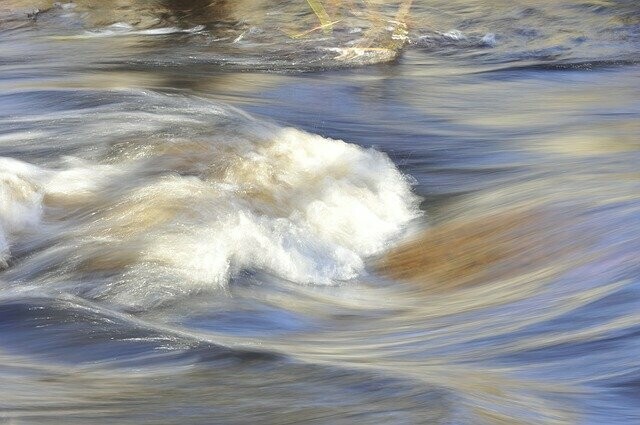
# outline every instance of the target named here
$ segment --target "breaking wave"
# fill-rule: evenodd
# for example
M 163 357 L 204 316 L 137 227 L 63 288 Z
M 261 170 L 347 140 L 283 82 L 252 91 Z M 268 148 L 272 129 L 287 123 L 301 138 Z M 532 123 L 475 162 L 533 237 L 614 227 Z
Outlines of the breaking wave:
M 261 272 L 299 283 L 327 284 L 353 278 L 363 271 L 365 257 L 380 253 L 417 213 L 416 200 L 409 183 L 384 153 L 297 130 L 265 126 L 251 135 L 221 131 L 226 137 L 192 136 L 160 136 L 108 141 L 103 153 L 92 159 L 66 158 L 58 166 L 38 166 L 11 158 L 0 158 L 0 258 L 11 280 L 76 282 L 84 295 L 110 298 L 123 303 L 158 302 L 177 294 L 223 286 L 244 271 Z M 169 113 L 147 120 L 180 121 L 180 116 Z M 242 127 L 242 120 L 256 121 L 243 116 L 233 124 Z M 154 125 L 149 123 L 149 133 L 153 133 Z

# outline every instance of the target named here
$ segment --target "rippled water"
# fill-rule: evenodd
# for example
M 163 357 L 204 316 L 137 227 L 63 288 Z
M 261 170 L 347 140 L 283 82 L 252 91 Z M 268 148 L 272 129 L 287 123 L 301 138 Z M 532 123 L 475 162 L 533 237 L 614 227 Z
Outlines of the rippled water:
M 48 1 L 7 0 L 0 11 L 0 423 L 225 423 L 630 424 L 640 422 L 640 262 L 640 6 L 634 1 L 442 1 L 326 3 L 333 29 L 321 28 L 306 2 L 88 1 L 52 5 Z

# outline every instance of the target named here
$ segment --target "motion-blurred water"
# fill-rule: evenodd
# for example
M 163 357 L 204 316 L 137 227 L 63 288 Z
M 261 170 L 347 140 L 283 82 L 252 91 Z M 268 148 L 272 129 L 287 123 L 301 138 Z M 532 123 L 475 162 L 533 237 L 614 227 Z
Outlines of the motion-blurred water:
M 306 2 L 102 1 L 85 0 L 53 5 L 46 1 L 8 0 L 0 10 L 0 423 L 130 423 L 631 424 L 640 422 L 640 6 L 634 0 L 484 1 L 414 1 L 408 14 L 392 2 L 327 2 L 327 13 L 336 20 L 332 33 L 321 29 Z

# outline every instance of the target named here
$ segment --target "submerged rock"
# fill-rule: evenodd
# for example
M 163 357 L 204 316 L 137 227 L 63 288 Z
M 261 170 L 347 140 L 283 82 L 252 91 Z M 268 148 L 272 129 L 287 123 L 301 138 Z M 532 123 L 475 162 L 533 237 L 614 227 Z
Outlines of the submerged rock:
M 451 220 L 425 231 L 420 235 L 386 254 L 376 265 L 380 273 L 391 278 L 416 283 L 431 291 L 443 291 L 475 285 L 516 276 L 524 270 L 549 267 L 552 263 L 568 253 L 567 234 L 559 230 L 563 227 L 560 218 L 541 208 L 516 208 L 505 210 L 485 216 Z M 555 221 L 559 227 L 553 230 L 547 223 Z

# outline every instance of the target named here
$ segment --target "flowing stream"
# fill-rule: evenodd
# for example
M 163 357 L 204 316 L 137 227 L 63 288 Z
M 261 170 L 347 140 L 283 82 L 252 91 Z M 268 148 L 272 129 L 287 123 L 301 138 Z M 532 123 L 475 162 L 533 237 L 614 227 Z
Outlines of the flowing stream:
M 504 0 L 326 1 L 326 16 L 313 13 L 308 2 L 249 1 L 91 0 L 55 4 L 46 0 L 3 0 L 0 6 L 0 424 L 192 424 L 301 423 L 326 424 L 640 424 L 640 6 L 636 0 Z

